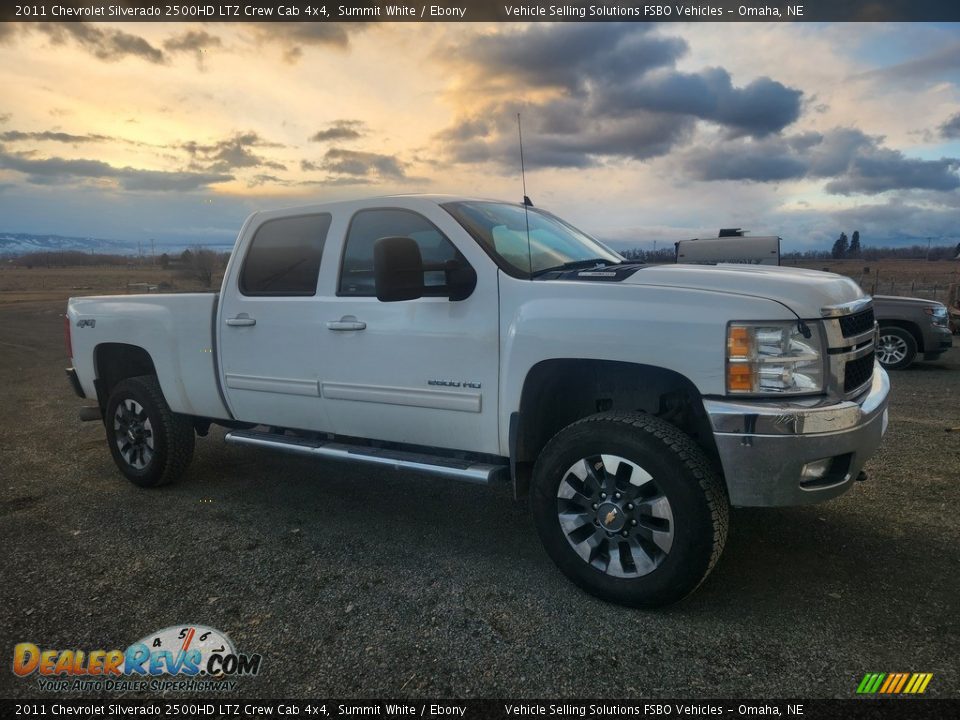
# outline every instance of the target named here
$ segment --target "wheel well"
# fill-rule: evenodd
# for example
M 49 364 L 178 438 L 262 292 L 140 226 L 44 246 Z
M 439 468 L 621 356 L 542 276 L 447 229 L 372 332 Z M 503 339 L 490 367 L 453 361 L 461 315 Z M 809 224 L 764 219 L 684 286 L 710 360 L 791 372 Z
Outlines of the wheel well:
M 884 327 L 895 327 L 909 332 L 916 342 L 918 352 L 924 352 L 924 346 L 922 334 L 918 326 L 912 322 L 901 320 L 881 320 L 879 324 L 881 332 Z
M 96 347 L 94 353 L 94 363 L 98 396 L 101 407 L 105 407 L 106 400 L 115 386 L 123 380 L 131 377 L 156 374 L 153 362 L 147 351 L 140 347 L 121 343 L 104 343 Z
M 576 359 L 546 360 L 532 367 L 524 382 L 519 413 L 512 424 L 511 457 L 516 466 L 515 481 L 518 496 L 525 491 L 524 476 L 550 438 L 566 426 L 586 416 L 605 411 L 642 411 L 659 417 L 676 426 L 692 438 L 705 452 L 719 471 L 721 467 L 709 420 L 704 410 L 700 394 L 691 381 L 676 372 L 658 367 L 624 362 Z

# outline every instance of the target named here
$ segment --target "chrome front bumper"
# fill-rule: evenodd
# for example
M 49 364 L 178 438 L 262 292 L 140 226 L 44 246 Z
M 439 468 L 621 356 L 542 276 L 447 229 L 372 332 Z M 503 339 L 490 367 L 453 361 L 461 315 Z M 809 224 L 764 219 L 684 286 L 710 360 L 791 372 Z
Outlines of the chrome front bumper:
M 820 398 L 785 401 L 755 401 L 704 400 L 704 406 L 711 422 L 725 477 L 731 504 L 737 506 L 779 506 L 809 504 L 836 497 L 849 489 L 866 461 L 878 447 L 887 427 L 887 404 L 890 386 L 887 373 L 876 364 L 870 389 L 854 400 L 828 402 Z M 806 464 L 832 457 L 829 471 L 822 478 L 804 479 L 801 474 Z

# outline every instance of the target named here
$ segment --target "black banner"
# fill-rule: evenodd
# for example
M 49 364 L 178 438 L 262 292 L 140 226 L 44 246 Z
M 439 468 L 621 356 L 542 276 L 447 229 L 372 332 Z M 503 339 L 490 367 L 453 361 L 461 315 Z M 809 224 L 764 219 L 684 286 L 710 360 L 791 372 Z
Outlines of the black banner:
M 960 716 L 960 700 L 914 699 L 881 700 L 866 699 L 834 700 L 523 700 L 501 699 L 465 700 L 352 700 L 348 699 L 298 700 L 193 699 L 187 700 L 80 700 L 76 699 L 0 700 L 0 713 L 7 718 L 49 717 L 108 718 L 128 716 L 162 718 L 328 718 L 335 720 L 350 718 L 415 718 L 467 720 L 488 719 L 511 720 L 527 718 L 552 718 L 567 720 L 619 720 L 623 718 L 642 720 L 663 720 L 667 718 L 801 718 L 806 720 L 871 718 L 917 720 Z
M 548 2 L 521 2 L 510 0 L 455 0 L 383 2 L 358 0 L 334 2 L 319 0 L 239 0 L 235 3 L 209 2 L 153 2 L 149 0 L 60 0 L 56 2 L 2 3 L 0 21 L 61 22 L 370 22 L 537 22 L 549 21 L 718 22 L 931 22 L 960 21 L 960 2 L 945 0 L 800 0 L 793 2 L 745 0 L 677 0 L 673 2 L 626 2 L 619 0 Z

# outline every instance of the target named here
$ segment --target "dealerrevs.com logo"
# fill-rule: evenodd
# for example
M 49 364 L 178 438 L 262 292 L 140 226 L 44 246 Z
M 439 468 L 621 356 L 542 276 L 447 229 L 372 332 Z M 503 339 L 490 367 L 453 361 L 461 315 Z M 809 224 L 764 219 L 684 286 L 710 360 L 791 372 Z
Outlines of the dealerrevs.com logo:
M 36 679 L 40 690 L 61 692 L 68 691 L 219 691 L 235 689 L 238 683 L 234 678 L 257 675 L 261 668 L 262 655 L 238 653 L 228 635 L 213 628 L 199 625 L 181 625 L 168 627 L 145 637 L 123 650 L 44 649 L 31 642 L 18 643 L 14 648 L 13 671 L 15 675 L 24 678 Z

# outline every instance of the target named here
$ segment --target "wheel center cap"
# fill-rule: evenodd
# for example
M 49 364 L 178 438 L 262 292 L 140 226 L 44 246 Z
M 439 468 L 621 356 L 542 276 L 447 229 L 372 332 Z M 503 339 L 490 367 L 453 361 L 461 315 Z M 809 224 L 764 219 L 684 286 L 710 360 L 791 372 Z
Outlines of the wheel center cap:
M 623 529 L 627 520 L 626 513 L 617 504 L 607 502 L 600 505 L 597 511 L 597 517 L 602 527 L 609 532 L 618 532 Z

